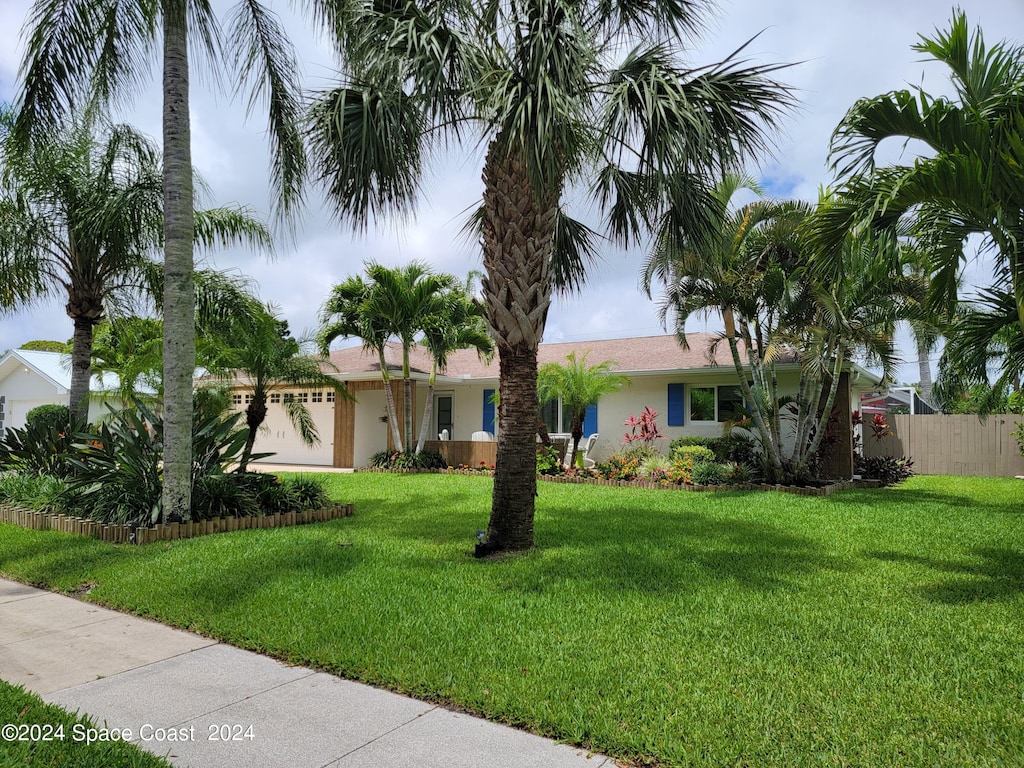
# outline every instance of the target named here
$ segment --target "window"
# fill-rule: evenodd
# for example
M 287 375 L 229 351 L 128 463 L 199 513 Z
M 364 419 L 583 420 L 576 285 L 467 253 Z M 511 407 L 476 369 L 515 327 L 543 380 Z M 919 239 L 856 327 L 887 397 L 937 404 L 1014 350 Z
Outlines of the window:
M 315 391 L 311 393 L 311 401 L 314 403 L 319 403 L 323 402 L 323 391 Z
M 328 390 L 326 393 L 326 402 L 331 403 L 335 402 L 335 390 Z
M 717 388 L 718 404 L 718 422 L 732 421 L 738 418 L 742 418 L 746 416 L 746 411 L 742 394 L 740 387 L 736 385 L 720 386 Z
M 282 399 L 282 398 L 280 393 L 271 393 L 270 398 L 270 404 L 280 404 Z
M 540 415 L 549 433 L 570 433 L 573 415 L 573 408 L 562 403 L 560 398 L 546 402 L 541 406 Z M 583 434 L 587 436 L 597 432 L 597 405 L 592 405 L 587 407 L 584 417 Z
M 690 421 L 716 421 L 715 398 L 715 389 L 708 387 L 690 387 Z
M 250 392 L 245 395 L 245 404 L 247 405 L 251 404 L 253 400 L 253 396 Z
M 231 401 L 233 406 L 238 406 L 242 404 L 242 393 L 233 393 L 231 396 Z

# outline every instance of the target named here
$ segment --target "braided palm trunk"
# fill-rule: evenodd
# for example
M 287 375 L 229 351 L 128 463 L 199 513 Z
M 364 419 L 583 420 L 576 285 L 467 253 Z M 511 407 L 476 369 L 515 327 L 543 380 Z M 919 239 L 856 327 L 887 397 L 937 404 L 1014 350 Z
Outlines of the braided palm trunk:
M 536 489 L 537 377 L 537 349 L 542 337 L 551 298 L 551 260 L 558 207 L 557 192 L 539 201 L 525 166 L 517 157 L 500 153 L 492 142 L 483 171 L 484 187 L 483 259 L 486 275 L 482 282 L 487 320 L 498 349 L 500 373 L 499 429 L 492 506 L 486 541 L 477 548 L 478 555 L 528 549 L 534 545 L 534 517 Z

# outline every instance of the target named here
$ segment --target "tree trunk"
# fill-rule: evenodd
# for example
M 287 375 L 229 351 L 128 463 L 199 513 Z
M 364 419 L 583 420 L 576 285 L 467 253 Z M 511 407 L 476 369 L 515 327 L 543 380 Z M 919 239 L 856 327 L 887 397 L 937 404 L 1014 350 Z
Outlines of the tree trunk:
M 164 196 L 165 284 L 163 302 L 164 328 L 164 459 L 163 518 L 191 520 L 192 428 L 192 395 L 195 360 L 195 299 L 193 281 L 194 204 L 190 144 L 188 77 L 187 18 L 185 0 L 169 0 L 163 3 L 163 192 Z
M 432 414 L 436 373 L 436 364 L 432 364 L 431 372 L 424 404 L 419 436 L 416 447 L 416 453 L 420 453 L 423 451 L 428 432 Z
M 498 348 L 500 367 L 500 397 L 497 453 L 492 506 L 486 541 L 477 547 L 478 556 L 500 551 L 514 551 L 532 548 L 536 489 L 537 353 L 551 299 L 551 275 L 550 266 L 558 208 L 559 190 L 550 190 L 542 197 L 535 192 L 525 164 L 517 157 L 503 153 L 497 140 L 489 148 L 484 170 L 484 219 L 482 229 L 483 261 L 486 273 L 482 285 L 487 321 Z
M 74 421 L 87 422 L 89 413 L 89 393 L 91 374 L 92 337 L 94 325 L 102 318 L 102 302 L 85 302 L 68 300 L 67 311 L 74 324 L 71 357 L 71 379 L 69 397 L 69 407 Z M 85 311 L 84 304 L 91 305 L 94 311 Z
M 491 514 L 485 543 L 478 549 L 478 554 L 488 554 L 500 551 L 517 551 L 531 548 L 534 543 L 534 508 L 537 489 L 536 466 L 536 437 L 535 416 L 537 405 L 537 363 L 536 350 L 522 349 L 518 353 L 511 350 L 500 352 L 501 399 L 499 409 L 499 429 Z
M 771 466 L 777 471 L 781 469 L 781 462 L 778 451 L 778 447 L 772 443 L 771 436 L 758 403 L 754 397 L 747 380 L 747 374 L 739 355 L 735 324 L 735 316 L 732 307 L 723 307 L 722 312 L 725 328 L 727 341 L 739 381 L 739 385 L 745 399 L 751 409 L 752 417 L 764 444 L 763 449 L 767 451 Z
M 932 404 L 932 390 L 933 384 L 930 366 L 929 356 L 931 348 L 926 339 L 922 338 L 916 338 L 916 344 L 918 357 L 919 375 L 919 380 L 921 391 L 921 397 L 930 407 Z
M 239 463 L 237 472 L 245 473 L 251 457 L 258 429 L 264 421 L 268 411 L 266 402 L 267 398 L 266 394 L 255 394 L 246 409 L 246 422 L 249 432 Z

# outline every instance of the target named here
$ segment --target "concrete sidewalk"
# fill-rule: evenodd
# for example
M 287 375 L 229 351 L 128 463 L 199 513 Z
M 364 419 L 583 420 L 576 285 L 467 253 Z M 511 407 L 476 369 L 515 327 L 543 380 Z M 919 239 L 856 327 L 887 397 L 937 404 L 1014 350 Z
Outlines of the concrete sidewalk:
M 131 731 L 131 739 L 149 751 L 168 757 L 173 764 L 198 768 L 299 768 L 407 766 L 418 768 L 594 768 L 615 766 L 610 759 L 464 714 L 301 667 L 289 667 L 274 660 L 183 631 L 0 578 L 0 678 L 18 684 L 67 709 L 91 715 L 98 724 Z

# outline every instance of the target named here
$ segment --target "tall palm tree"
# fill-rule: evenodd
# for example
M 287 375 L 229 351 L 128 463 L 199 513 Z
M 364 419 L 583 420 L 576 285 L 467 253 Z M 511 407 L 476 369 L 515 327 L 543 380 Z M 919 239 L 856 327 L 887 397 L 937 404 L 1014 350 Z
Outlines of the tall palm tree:
M 582 438 L 586 407 L 597 404 L 601 397 L 616 391 L 631 382 L 627 376 L 613 372 L 616 364 L 612 361 L 604 361 L 592 366 L 586 364 L 586 352 L 578 360 L 573 352 L 566 356 L 566 363 L 547 363 L 540 366 L 537 385 L 539 402 L 543 403 L 557 398 L 562 401 L 563 406 L 571 409 L 570 433 L 572 441 L 569 465 L 575 465 L 579 443 Z
M 148 68 L 157 41 L 162 40 L 163 142 L 164 263 L 166 271 L 164 313 L 165 440 L 163 506 L 166 514 L 187 518 L 191 510 L 192 424 L 192 377 L 195 361 L 195 343 L 193 283 L 194 209 L 189 114 L 189 42 L 196 42 L 216 75 L 226 63 L 240 83 L 252 82 L 250 106 L 263 97 L 268 104 L 275 184 L 282 213 L 298 203 L 305 160 L 298 120 L 300 105 L 296 62 L 291 47 L 274 14 L 257 0 L 243 0 L 232 13 L 225 38 L 208 2 L 196 0 L 36 0 L 26 26 L 27 38 L 17 131 L 19 145 L 46 143 L 62 119 L 86 102 L 103 105 L 133 95 Z M 315 1 L 309 5 L 320 16 L 329 16 L 332 4 Z
M 323 360 L 305 355 L 300 342 L 291 336 L 287 321 L 280 319 L 273 306 L 265 306 L 245 317 L 237 318 L 220 337 L 219 351 L 210 364 L 222 372 L 222 377 L 241 382 L 243 389 L 251 395 L 245 411 L 249 434 L 239 461 L 238 472 L 246 472 L 258 430 L 266 419 L 269 395 L 276 390 L 294 386 L 323 387 L 334 389 L 341 397 L 348 396 L 343 384 L 322 369 Z M 313 446 L 319 444 L 319 435 L 308 408 L 298 400 L 287 395 L 281 400 L 286 413 L 304 443 Z
M 66 296 L 66 311 L 74 325 L 69 405 L 80 418 L 86 419 L 94 327 L 103 319 L 107 306 L 139 290 L 156 268 L 151 258 L 163 241 L 163 203 L 160 186 L 161 156 L 154 143 L 131 127 L 80 118 L 64 133 L 25 148 L 17 144 L 14 113 L 0 111 L 0 279 L 6 287 L 0 294 L 0 310 L 12 311 L 33 300 L 56 295 Z M 220 209 L 192 212 L 200 244 L 213 245 L 236 242 L 268 247 L 270 233 L 244 209 Z
M 947 66 L 956 97 L 934 97 L 921 88 L 900 90 L 858 101 L 842 120 L 831 139 L 834 164 L 845 184 L 841 191 L 846 203 L 834 207 L 827 218 L 822 218 L 814 236 L 836 256 L 843 234 L 857 221 L 867 220 L 877 227 L 895 227 L 902 218 L 913 217 L 913 232 L 930 254 L 932 301 L 935 311 L 951 319 L 957 297 L 957 280 L 964 258 L 964 241 L 972 232 L 982 235 L 986 248 L 995 254 L 996 278 L 988 292 L 1010 291 L 1018 323 L 1024 329 L 1024 169 L 1021 163 L 1024 141 L 1024 47 L 1003 42 L 988 48 L 979 28 L 972 33 L 965 13 L 957 10 L 947 30 L 937 30 L 932 37 L 922 36 L 912 49 Z M 913 164 L 875 167 L 875 153 L 880 143 L 892 137 L 922 141 L 931 151 L 914 159 Z M 828 265 L 832 274 L 838 274 L 835 259 Z M 997 278 L 1004 266 L 1007 281 Z
M 311 161 L 341 216 L 362 228 L 371 215 L 409 212 L 416 198 L 427 151 L 443 141 L 471 136 L 487 148 L 483 168 L 483 205 L 478 217 L 484 264 L 483 295 L 487 319 L 499 351 L 500 383 L 499 434 L 492 506 L 484 552 L 530 548 L 534 541 L 537 352 L 555 283 L 580 286 L 594 234 L 567 215 L 562 195 L 570 186 L 588 187 L 604 213 L 607 230 L 622 243 L 638 241 L 659 216 L 668 212 L 691 229 L 707 232 L 707 179 L 765 147 L 766 133 L 789 103 L 788 90 L 770 77 L 777 67 L 752 65 L 731 57 L 721 64 L 689 69 L 680 61 L 681 39 L 700 30 L 711 3 L 656 0 L 641 4 L 567 0 L 456 0 L 446 3 L 401 0 L 396 3 L 349 6 L 341 48 L 347 81 L 317 98 L 311 113 Z
M 468 282 L 466 286 L 453 286 L 442 295 L 440 304 L 434 312 L 421 320 L 422 336 L 418 342 L 431 354 L 431 365 L 426 398 L 424 403 L 419 436 L 416 446 L 416 453 L 423 451 L 433 413 L 434 392 L 437 373 L 445 370 L 449 354 L 462 349 L 475 349 L 480 356 L 488 360 L 493 356 L 494 343 L 487 331 L 480 305 L 474 302 L 469 295 L 470 286 Z

